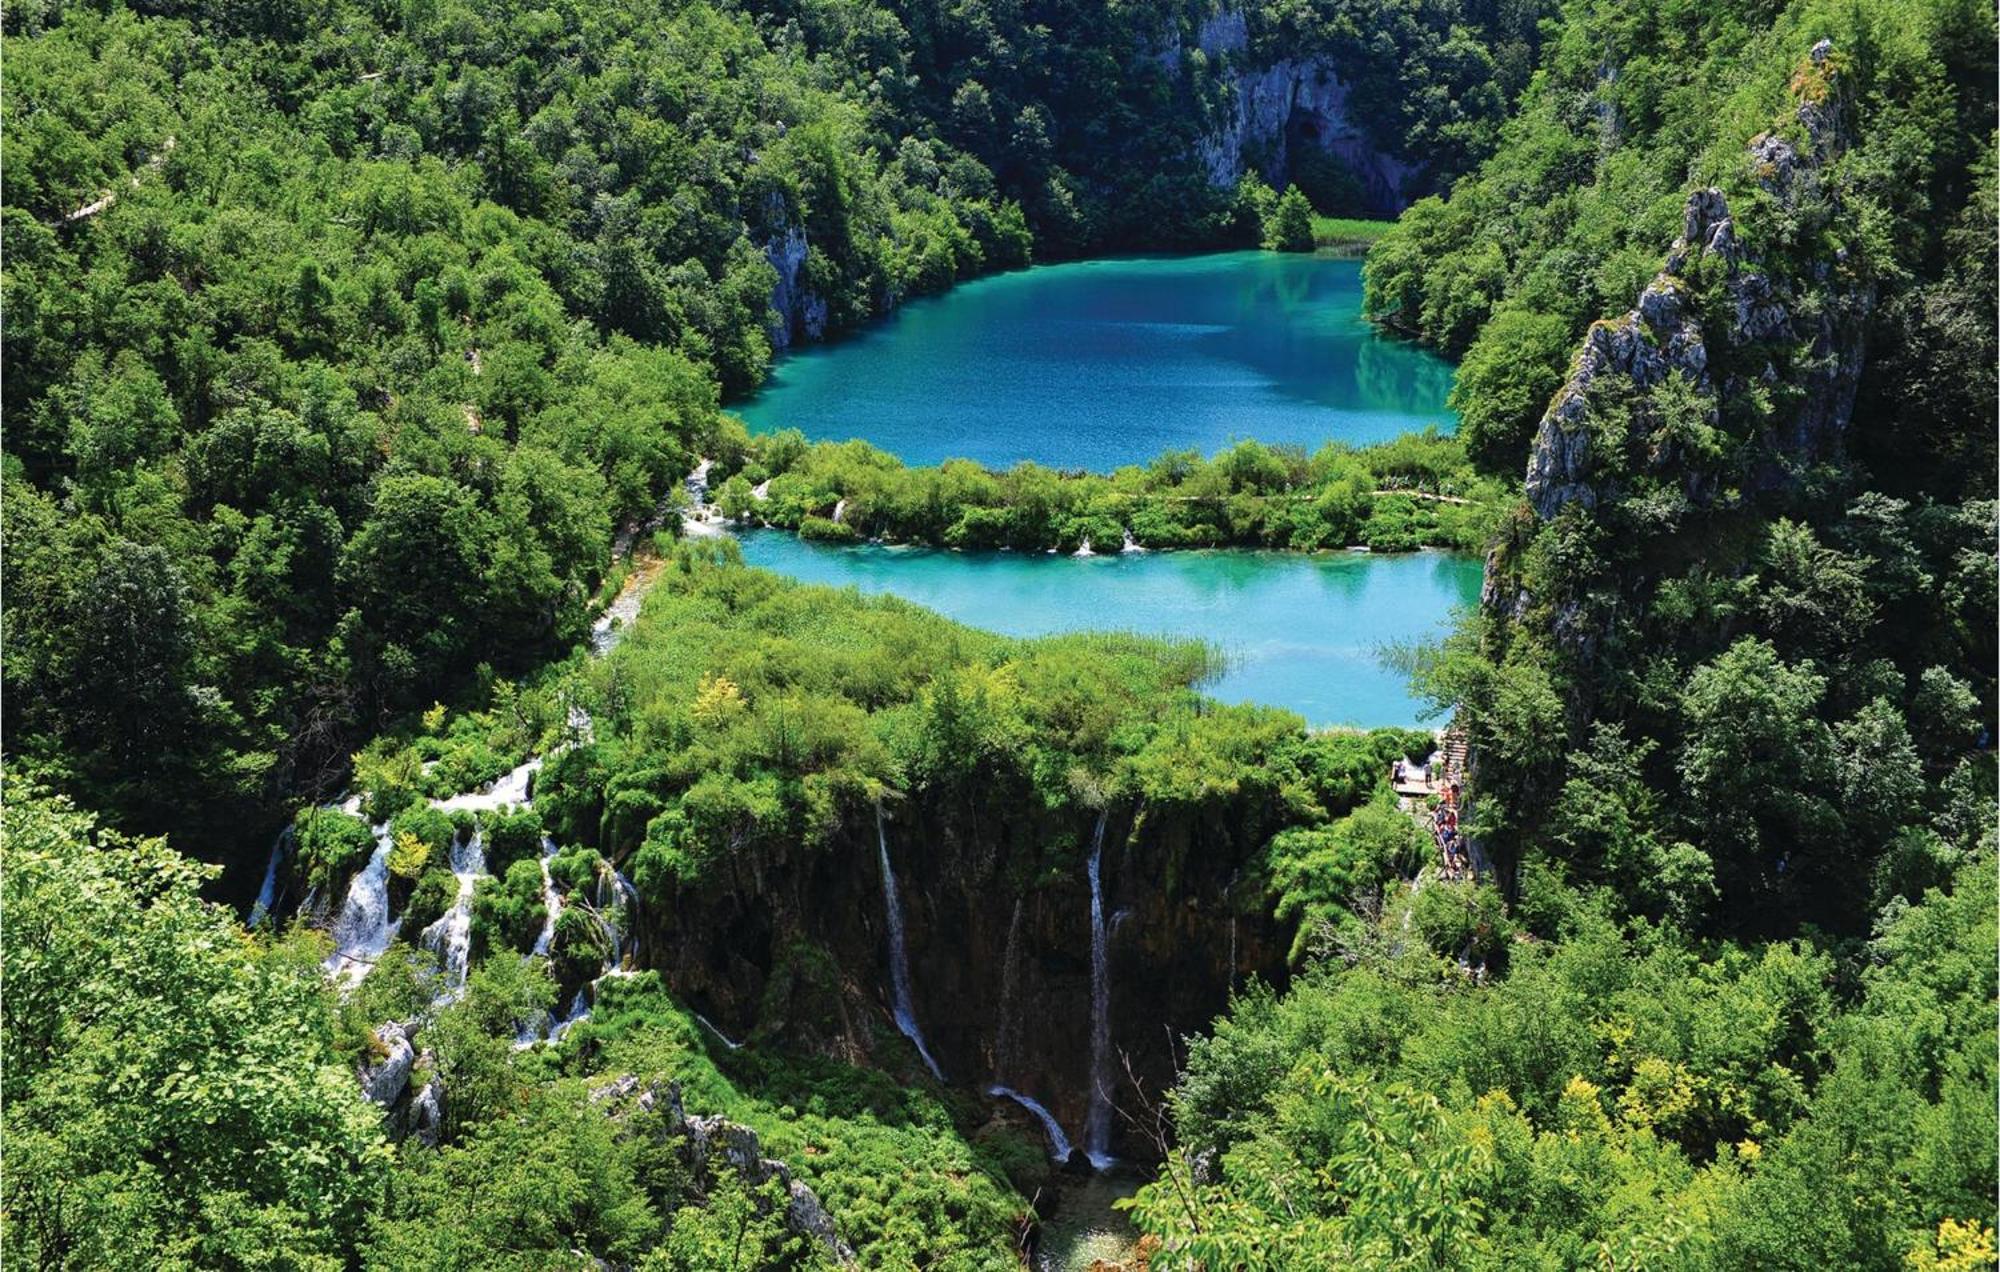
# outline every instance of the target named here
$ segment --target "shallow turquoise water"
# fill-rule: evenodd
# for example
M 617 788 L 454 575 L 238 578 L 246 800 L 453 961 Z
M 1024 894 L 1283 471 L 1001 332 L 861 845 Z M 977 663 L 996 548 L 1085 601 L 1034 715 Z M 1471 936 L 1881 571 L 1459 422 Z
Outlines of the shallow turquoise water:
M 849 338 L 785 356 L 760 395 L 735 407 L 757 432 L 793 426 L 815 439 L 862 438 L 917 465 L 962 455 L 1000 468 L 1028 458 L 1049 466 L 1104 471 L 1188 447 L 1209 454 L 1242 437 L 1315 449 L 1329 439 L 1368 444 L 1434 424 L 1449 432 L 1456 421 L 1444 405 L 1452 369 L 1430 353 L 1379 336 L 1361 319 L 1359 263 L 1297 254 L 1238 252 L 1190 257 L 1121 258 L 1039 267 L 967 283 L 938 298 L 911 303 L 890 319 Z
M 933 549 L 812 544 L 778 531 L 750 531 L 741 537 L 746 561 L 799 579 L 898 595 L 977 627 L 1023 636 L 1084 629 L 1111 629 L 1202 638 L 1226 651 L 1232 666 L 1208 691 L 1222 701 L 1263 703 L 1291 708 L 1313 724 L 1406 725 L 1418 723 L 1419 703 L 1410 697 L 1401 674 L 1381 664 L 1384 645 L 1436 638 L 1453 609 L 1477 601 L 1481 565 L 1475 558 L 1439 553 L 1388 555 L 1210 551 L 1131 553 L 1087 557 L 1007 553 L 960 553 Z

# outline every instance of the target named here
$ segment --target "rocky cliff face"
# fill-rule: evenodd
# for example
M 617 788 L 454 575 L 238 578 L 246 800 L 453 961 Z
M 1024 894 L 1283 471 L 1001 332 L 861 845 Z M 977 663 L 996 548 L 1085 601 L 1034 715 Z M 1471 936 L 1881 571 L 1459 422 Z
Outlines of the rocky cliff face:
M 1095 816 L 981 812 L 919 801 L 890 805 L 884 828 L 903 907 L 914 1017 L 947 1083 L 977 1090 L 1004 1084 L 1046 1105 L 1071 1139 L 1082 1148 L 1092 1080 L 1092 915 L 1085 860 Z M 653 910 L 645 949 L 674 992 L 737 1037 L 751 1036 L 921 1077 L 923 1063 L 892 1022 L 888 935 L 873 819 L 857 819 L 831 848 L 777 875 L 681 896 Z M 1145 816 L 1127 805 L 1106 815 L 1101 867 L 1114 1099 L 1122 1109 L 1135 1107 L 1126 1061 L 1154 1100 L 1172 1083 L 1182 1035 L 1203 1028 L 1225 1007 L 1230 990 L 1252 974 L 1282 982 L 1290 934 L 1271 921 L 1262 885 L 1248 868 L 1257 846 L 1254 814 L 1235 819 L 1216 813 L 1195 822 Z M 1117 1156 L 1143 1156 L 1148 1150 L 1113 1116 L 1109 1147 Z M 1044 869 L 1049 844 L 1075 845 L 1058 870 Z
M 767 331 L 774 352 L 784 352 L 797 340 L 818 341 L 824 337 L 828 315 L 826 299 L 809 289 L 805 277 L 805 266 L 810 248 L 805 231 L 792 221 L 781 196 L 773 196 L 766 209 L 766 221 L 775 228 L 765 243 L 764 254 L 777 276 L 770 298 Z
M 1699 552 L 1716 514 L 1782 501 L 1813 468 L 1840 463 L 1865 357 L 1865 333 L 1875 300 L 1875 284 L 1851 266 L 1834 230 L 1847 213 L 1829 168 L 1847 144 L 1837 60 L 1825 40 L 1813 47 L 1792 79 L 1789 116 L 1747 142 L 1733 195 L 1709 186 L 1687 195 L 1680 233 L 1630 311 L 1592 325 L 1537 430 L 1524 477 L 1528 511 L 1489 556 L 1481 600 L 1500 643 L 1531 627 L 1547 638 L 1566 667 L 1565 708 L 1571 737 L 1580 738 L 1597 714 L 1597 654 L 1615 625 L 1644 616 L 1665 559 Z M 1555 572 L 1547 586 L 1563 595 L 1536 595 L 1527 572 L 1528 550 L 1558 519 L 1587 522 L 1614 566 Z
M 1212 185 L 1230 187 L 1252 169 L 1276 189 L 1290 181 L 1298 155 L 1308 148 L 1336 156 L 1361 184 L 1371 212 L 1392 216 L 1409 203 L 1408 192 L 1422 168 L 1377 148 L 1357 121 L 1349 87 L 1324 56 L 1286 58 L 1260 67 L 1248 55 L 1248 26 L 1240 10 L 1226 9 L 1207 18 L 1198 31 L 1197 45 L 1209 60 L 1223 63 L 1228 103 L 1221 123 L 1200 141 L 1199 156 Z M 1178 65 L 1182 52 L 1176 44 L 1161 54 L 1168 66 Z
M 752 1128 L 715 1116 L 687 1115 L 677 1083 L 646 1083 L 630 1074 L 593 1086 L 589 1097 L 627 1134 L 651 1134 L 674 1145 L 698 1197 L 705 1198 L 715 1184 L 718 1167 L 728 1167 L 752 1186 L 777 1178 L 785 1195 L 784 1224 L 789 1232 L 817 1246 L 826 1260 L 843 1269 L 858 1266 L 853 1249 L 840 1237 L 835 1222 L 813 1190 L 794 1176 L 785 1161 L 763 1157 L 759 1137 Z

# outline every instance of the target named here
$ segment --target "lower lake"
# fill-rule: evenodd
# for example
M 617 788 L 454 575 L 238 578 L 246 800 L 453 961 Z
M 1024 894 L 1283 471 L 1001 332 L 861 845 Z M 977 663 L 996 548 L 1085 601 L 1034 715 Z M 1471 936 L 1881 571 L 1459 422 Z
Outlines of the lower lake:
M 1417 725 L 1423 705 L 1410 695 L 1402 673 L 1383 664 L 1383 648 L 1440 637 L 1454 610 L 1476 603 L 1482 570 L 1477 558 L 1436 552 L 1397 555 L 1213 551 L 1133 552 L 1092 556 L 959 552 L 921 548 L 814 544 L 780 531 L 748 531 L 740 537 L 746 562 L 804 581 L 897 595 L 969 625 L 1022 637 L 1091 629 L 1199 638 L 1225 651 L 1230 666 L 1206 691 L 1224 702 L 1253 702 L 1290 708 L 1314 725 Z

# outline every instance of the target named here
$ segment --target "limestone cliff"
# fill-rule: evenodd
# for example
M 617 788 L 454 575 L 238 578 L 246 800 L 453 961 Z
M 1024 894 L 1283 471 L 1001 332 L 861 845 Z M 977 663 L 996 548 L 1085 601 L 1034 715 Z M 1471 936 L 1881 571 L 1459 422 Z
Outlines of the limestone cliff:
M 767 329 L 773 352 L 785 352 L 796 340 L 817 341 L 824 337 L 829 310 L 825 298 L 811 290 L 804 275 L 810 249 L 805 230 L 792 220 L 782 197 L 773 195 L 766 205 L 766 219 L 770 227 L 762 249 L 776 276 L 769 302 Z
M 1360 185 L 1371 212 L 1392 217 L 1405 206 L 1422 166 L 1381 150 L 1359 123 L 1350 90 L 1327 57 L 1314 54 L 1261 63 L 1250 52 L 1247 22 L 1240 10 L 1224 9 L 1206 19 L 1199 28 L 1196 45 L 1210 62 L 1221 64 L 1225 99 L 1222 117 L 1199 141 L 1199 158 L 1210 182 L 1219 187 L 1231 186 L 1252 169 L 1271 185 L 1281 189 L 1293 176 L 1297 159 L 1306 148 L 1324 151 L 1339 159 Z M 1176 44 L 1162 55 L 1170 65 L 1178 65 L 1182 52 Z

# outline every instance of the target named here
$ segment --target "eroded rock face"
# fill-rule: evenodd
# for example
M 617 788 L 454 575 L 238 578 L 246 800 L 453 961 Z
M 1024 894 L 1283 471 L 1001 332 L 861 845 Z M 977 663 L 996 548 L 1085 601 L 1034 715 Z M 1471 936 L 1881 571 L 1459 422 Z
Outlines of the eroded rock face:
M 717 1116 L 687 1115 L 678 1084 L 645 1082 L 629 1073 L 592 1087 L 588 1097 L 614 1119 L 624 1124 L 634 1112 L 660 1113 L 657 1134 L 679 1140 L 679 1154 L 689 1168 L 695 1190 L 705 1196 L 715 1185 L 717 1168 L 727 1166 L 753 1187 L 777 1177 L 786 1192 L 784 1221 L 788 1231 L 817 1243 L 828 1257 L 843 1268 L 856 1266 L 855 1252 L 839 1236 L 835 1221 L 809 1186 L 794 1177 L 787 1163 L 762 1156 L 760 1139 L 753 1129 Z
M 978 1091 L 1002 1084 L 1045 1104 L 1072 1141 L 1083 1144 L 1092 1073 L 1091 907 L 1084 859 L 1095 817 L 1027 812 L 1026 802 L 995 792 L 993 807 L 1024 806 L 1014 813 L 978 818 L 932 803 L 893 805 L 885 825 L 904 913 L 913 1013 L 947 1083 Z M 872 814 L 799 862 L 654 907 L 646 949 L 672 990 L 729 1033 L 925 1078 L 922 1064 L 890 1019 L 886 922 Z M 1183 1035 L 1205 1029 L 1249 975 L 1283 984 L 1291 929 L 1275 922 L 1251 863 L 1273 830 L 1247 801 L 1184 820 L 1136 816 L 1129 804 L 1110 810 L 1101 858 L 1114 1104 L 1131 1112 L 1137 1099 L 1127 1069 L 1156 1100 L 1173 1082 Z M 1141 1157 L 1150 1151 L 1114 1112 L 1109 1146 L 1116 1157 Z M 1051 871 L 1046 846 L 1075 844 L 1071 868 Z
M 806 286 L 804 271 L 810 248 L 804 229 L 792 222 L 782 198 L 775 195 L 766 210 L 766 219 L 777 229 L 764 246 L 765 256 L 777 275 L 771 295 L 767 330 L 774 353 L 786 351 L 797 338 L 816 342 L 824 337 L 829 310 L 826 300 Z
M 1300 147 L 1320 149 L 1337 157 L 1361 183 L 1371 211 L 1392 215 L 1408 203 L 1407 192 L 1422 168 L 1380 150 L 1357 121 L 1350 103 L 1350 89 L 1325 58 L 1284 59 L 1263 68 L 1230 65 L 1231 110 L 1220 127 L 1200 141 L 1200 159 L 1212 185 L 1232 186 L 1254 163 L 1265 181 L 1280 189 L 1290 180 Z M 1242 21 L 1237 14 L 1237 27 L 1219 26 L 1215 38 L 1218 49 L 1242 48 L 1235 34 Z M 1211 28 L 1203 26 L 1205 50 Z
M 386 1052 L 375 1064 L 362 1066 L 358 1075 L 364 1094 L 369 1101 L 385 1109 L 393 1106 L 403 1097 L 417 1055 L 405 1026 L 397 1022 L 390 1022 L 375 1030 L 375 1037 Z

